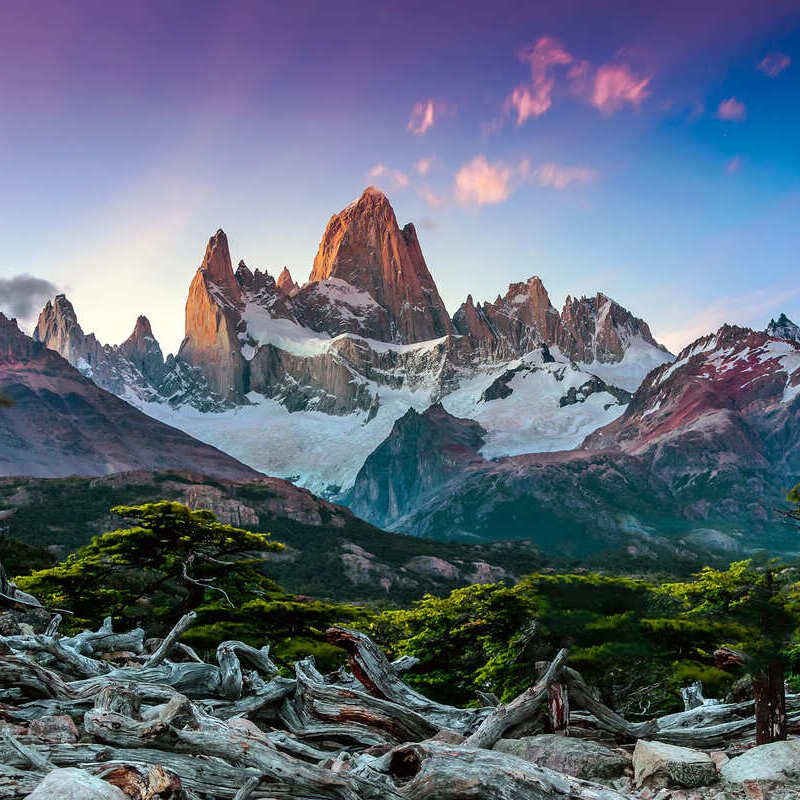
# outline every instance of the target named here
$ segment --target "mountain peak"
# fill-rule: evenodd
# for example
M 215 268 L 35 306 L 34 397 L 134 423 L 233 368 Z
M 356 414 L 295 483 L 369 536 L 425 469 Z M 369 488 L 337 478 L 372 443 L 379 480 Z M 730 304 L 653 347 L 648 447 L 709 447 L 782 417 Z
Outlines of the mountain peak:
M 235 277 L 231 259 L 227 237 L 222 229 L 218 229 L 214 235 L 209 239 L 203 260 L 198 270 L 208 280 L 227 291 L 231 300 L 238 300 L 241 294 L 240 289 Z
M 781 313 L 777 320 L 771 319 L 766 331 L 767 334 L 774 337 L 800 342 L 800 327 L 787 317 L 786 313 Z
M 452 328 L 448 314 L 424 259 L 415 229 L 410 223 L 401 231 L 390 203 L 385 194 L 374 187 L 368 187 L 357 201 L 331 217 L 321 240 L 309 280 L 311 284 L 337 277 L 367 294 L 387 311 L 387 328 L 380 334 L 385 340 L 409 343 L 437 338 L 450 333 Z
M 293 279 L 288 267 L 284 267 L 278 277 L 276 283 L 278 288 L 285 294 L 289 294 L 299 289 L 298 285 Z

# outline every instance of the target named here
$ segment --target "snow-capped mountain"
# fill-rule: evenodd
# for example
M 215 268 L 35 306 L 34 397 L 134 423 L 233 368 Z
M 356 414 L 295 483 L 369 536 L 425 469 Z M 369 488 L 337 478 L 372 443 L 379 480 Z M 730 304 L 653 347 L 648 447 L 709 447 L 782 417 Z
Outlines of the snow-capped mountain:
M 347 502 L 356 513 L 383 527 L 430 536 L 533 539 L 543 548 L 578 554 L 608 548 L 644 556 L 667 552 L 675 556 L 712 548 L 730 554 L 765 549 L 798 552 L 796 530 L 775 510 L 782 507 L 786 491 L 800 477 L 800 343 L 729 325 L 683 349 L 675 361 L 651 371 L 619 417 L 589 435 L 580 447 L 567 451 L 518 455 L 493 460 L 486 457 L 486 431 L 470 420 L 456 419 L 440 407 L 403 417 L 361 468 Z M 457 443 L 455 449 L 442 446 L 445 441 Z
M 781 313 L 777 320 L 772 319 L 768 325 L 766 331 L 767 334 L 774 337 L 800 342 L 800 327 L 788 318 L 785 313 Z
M 577 447 L 591 431 L 616 419 L 647 372 L 673 358 L 652 336 L 647 325 L 605 295 L 568 300 L 559 314 L 538 276 L 512 286 L 492 303 L 474 303 L 470 296 L 450 319 L 428 268 L 413 224 L 400 228 L 386 195 L 371 187 L 328 222 L 308 281 L 300 287 L 285 268 L 278 278 L 240 262 L 234 271 L 227 238 L 221 229 L 212 237 L 190 286 L 186 307 L 186 336 L 177 355 L 164 358 L 146 319 L 140 318 L 130 339 L 120 346 L 102 345 L 81 330 L 71 304 L 61 295 L 43 310 L 34 337 L 57 351 L 94 380 L 156 418 L 220 448 L 260 471 L 293 479 L 316 492 L 336 496 L 350 488 L 366 458 L 390 433 L 395 421 L 412 409 L 420 412 L 439 401 L 447 412 L 477 421 L 485 432 L 481 455 L 488 458 Z

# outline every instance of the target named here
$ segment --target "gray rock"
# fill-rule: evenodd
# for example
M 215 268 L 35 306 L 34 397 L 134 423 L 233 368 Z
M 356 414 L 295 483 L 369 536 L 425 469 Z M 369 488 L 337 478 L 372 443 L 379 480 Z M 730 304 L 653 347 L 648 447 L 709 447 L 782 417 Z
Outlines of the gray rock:
M 83 770 L 75 768 L 64 768 L 52 770 L 24 800 L 80 800 L 130 800 L 127 796 L 118 788 L 98 778 Z
M 652 741 L 638 740 L 633 755 L 634 779 L 637 787 L 658 788 L 668 788 L 677 787 L 692 788 L 710 785 L 717 780 L 717 769 L 712 759 L 705 753 L 691 749 Z
M 544 734 L 516 739 L 501 739 L 494 746 L 495 750 L 513 755 L 541 766 L 578 778 L 613 779 L 622 776 L 629 762 L 625 756 L 600 744 L 585 740 L 550 734 Z
M 800 780 L 800 739 L 794 739 L 754 747 L 741 755 L 733 758 L 721 767 L 722 778 L 731 783 L 740 783 L 748 780 L 759 781 L 771 781 L 782 783 L 792 779 Z

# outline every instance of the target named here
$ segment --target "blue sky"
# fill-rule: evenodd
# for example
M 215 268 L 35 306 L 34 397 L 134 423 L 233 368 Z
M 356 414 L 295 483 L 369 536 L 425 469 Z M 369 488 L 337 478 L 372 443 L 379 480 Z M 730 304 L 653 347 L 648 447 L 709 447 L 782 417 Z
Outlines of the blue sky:
M 496 3 L 395 3 L 128 3 L 121 9 L 98 3 L 12 2 L 0 11 L 0 165 L 4 181 L 0 280 L 28 272 L 69 294 L 85 327 L 107 342 L 124 340 L 139 313 L 147 313 L 165 350 L 176 350 L 182 335 L 186 290 L 211 232 L 224 227 L 235 258 L 276 273 L 287 264 L 297 280 L 305 280 L 327 219 L 372 183 L 387 191 L 401 223 L 415 221 L 427 261 L 451 312 L 470 291 L 476 300 L 492 298 L 511 282 L 540 274 L 558 308 L 566 295 L 604 291 L 647 320 L 657 337 L 675 349 L 726 321 L 761 327 L 781 310 L 800 318 L 800 212 L 800 2 L 676 2 L 661 10 L 630 2 Z

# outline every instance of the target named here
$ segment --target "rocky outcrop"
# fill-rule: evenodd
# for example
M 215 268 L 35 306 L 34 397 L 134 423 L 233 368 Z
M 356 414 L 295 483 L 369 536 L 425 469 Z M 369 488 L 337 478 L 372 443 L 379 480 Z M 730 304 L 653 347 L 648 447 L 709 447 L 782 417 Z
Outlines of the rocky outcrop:
M 622 360 L 630 344 L 636 339 L 651 347 L 660 349 L 666 354 L 666 349 L 655 341 L 647 324 L 607 296 L 599 293 L 594 297 L 572 298 L 568 296 L 560 316 L 561 327 L 556 342 L 564 353 L 574 360 L 586 363 L 599 362 L 616 362 Z
M 246 392 L 246 362 L 241 351 L 241 342 L 238 334 L 243 306 L 242 290 L 233 271 L 227 238 L 221 229 L 209 240 L 203 260 L 190 286 L 186 304 L 185 337 L 178 354 L 184 361 L 202 370 L 214 391 L 225 399 L 237 399 Z
M 766 331 L 767 335 L 777 338 L 787 339 L 793 341 L 800 342 L 800 327 L 787 317 L 785 313 L 781 313 L 777 320 L 771 319 Z
M 299 290 L 299 286 L 292 277 L 288 267 L 284 267 L 278 277 L 276 283 L 279 290 L 286 295 L 291 295 Z
M 164 377 L 165 371 L 164 357 L 160 346 L 153 333 L 149 320 L 144 316 L 138 316 L 132 335 L 119 346 L 119 352 L 139 369 L 148 382 L 152 385 L 158 387 Z
M 386 324 L 377 339 L 405 343 L 425 341 L 452 333 L 450 319 L 425 262 L 414 226 L 408 223 L 401 231 L 389 201 L 383 193 L 373 187 L 368 187 L 360 198 L 330 219 L 319 246 L 309 281 L 313 283 L 338 278 L 370 296 L 386 313 Z
M 21 332 L 14 321 L 0 315 L 0 391 L 13 402 L 0 413 L 0 474 L 41 476 L 100 475 L 134 469 L 190 468 L 213 477 L 250 478 L 256 473 L 231 457 L 147 416 L 82 375 L 59 355 Z
M 716 766 L 708 754 L 695 750 L 654 741 L 637 740 L 633 755 L 634 779 L 637 787 L 660 789 L 677 787 L 690 788 L 705 786 L 715 783 L 718 777 Z
M 797 782 L 800 778 L 800 740 L 780 741 L 752 748 L 744 753 L 731 759 L 720 768 L 722 778 L 729 783 L 740 784 L 750 781 L 769 782 L 779 786 L 785 785 L 788 781 Z
M 396 422 L 390 435 L 368 458 L 361 470 L 348 502 L 357 515 L 367 514 L 375 524 L 395 523 L 404 510 L 419 507 L 431 493 L 437 491 L 452 476 L 459 476 L 468 465 L 481 461 L 478 451 L 484 442 L 485 432 L 478 423 L 471 420 L 458 419 L 448 414 L 439 403 L 420 413 L 411 408 Z

